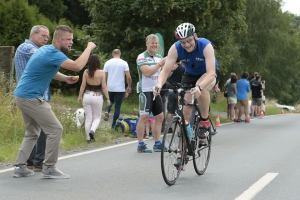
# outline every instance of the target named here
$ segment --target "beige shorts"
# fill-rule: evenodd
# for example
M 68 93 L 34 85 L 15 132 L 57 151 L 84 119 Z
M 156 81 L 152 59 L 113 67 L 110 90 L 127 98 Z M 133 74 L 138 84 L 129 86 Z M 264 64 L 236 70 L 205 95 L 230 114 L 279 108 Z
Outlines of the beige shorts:
M 228 104 L 237 104 L 237 99 L 233 97 L 229 97 L 227 98 Z
M 237 100 L 238 109 L 240 109 L 244 106 L 245 109 L 248 109 L 248 98 L 241 100 Z

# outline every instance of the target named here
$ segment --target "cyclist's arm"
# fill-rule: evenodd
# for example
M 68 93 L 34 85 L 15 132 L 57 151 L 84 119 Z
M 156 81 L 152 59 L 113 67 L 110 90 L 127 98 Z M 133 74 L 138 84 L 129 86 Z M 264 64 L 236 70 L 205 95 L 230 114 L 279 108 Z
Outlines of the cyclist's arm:
M 204 49 L 203 54 L 205 58 L 206 66 L 206 75 L 204 79 L 200 82 L 198 83 L 197 81 L 197 84 L 201 85 L 204 89 L 205 88 L 211 84 L 215 79 L 215 57 L 214 50 L 211 44 L 208 44 Z
M 159 75 L 158 80 L 157 86 L 160 88 L 165 84 L 166 80 L 170 74 L 178 57 L 177 51 L 174 44 L 173 44 L 169 50 L 168 52 L 168 56 L 167 57 L 163 68 Z

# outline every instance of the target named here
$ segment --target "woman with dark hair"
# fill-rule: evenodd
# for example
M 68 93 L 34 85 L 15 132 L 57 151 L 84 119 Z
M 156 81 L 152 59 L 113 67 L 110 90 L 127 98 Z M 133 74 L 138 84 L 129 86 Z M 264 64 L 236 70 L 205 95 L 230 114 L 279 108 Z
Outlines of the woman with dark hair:
M 231 76 L 231 78 L 230 82 L 227 87 L 228 94 L 227 101 L 228 99 L 229 115 L 229 119 L 234 120 L 235 113 L 234 110 L 235 105 L 236 107 L 237 101 L 237 97 L 236 95 L 237 89 L 236 87 L 237 77 L 235 74 Z
M 245 123 L 249 123 L 250 121 L 250 119 L 248 113 L 248 93 L 250 90 L 250 85 L 248 81 L 249 74 L 248 72 L 244 72 L 241 79 L 237 81 L 237 94 L 236 92 L 237 97 L 238 113 L 238 117 L 233 121 L 237 122 L 241 122 L 242 108 L 243 107 L 244 107 L 245 119 Z
M 90 56 L 88 63 L 88 69 L 85 70 L 83 74 L 78 100 L 79 103 L 83 103 L 83 107 L 85 112 L 85 128 L 87 140 L 88 143 L 96 141 L 94 134 L 100 123 L 102 111 L 103 101 L 103 93 L 106 97 L 107 101 L 107 105 L 110 105 L 110 102 L 107 89 L 106 82 L 105 72 L 100 69 L 101 63 L 98 55 L 94 54 Z M 83 96 L 83 102 L 82 99 L 82 94 Z

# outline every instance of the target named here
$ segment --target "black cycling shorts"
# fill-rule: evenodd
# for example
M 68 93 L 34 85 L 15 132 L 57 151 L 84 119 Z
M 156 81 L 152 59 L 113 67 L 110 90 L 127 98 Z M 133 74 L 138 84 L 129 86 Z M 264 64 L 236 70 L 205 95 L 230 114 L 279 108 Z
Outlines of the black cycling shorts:
M 153 99 L 154 97 L 153 92 L 143 92 L 139 94 L 139 111 L 140 115 L 144 115 L 149 114 L 152 112 L 154 116 L 155 116 L 163 112 L 163 105 L 162 100 L 160 95 L 156 96 L 154 101 Z

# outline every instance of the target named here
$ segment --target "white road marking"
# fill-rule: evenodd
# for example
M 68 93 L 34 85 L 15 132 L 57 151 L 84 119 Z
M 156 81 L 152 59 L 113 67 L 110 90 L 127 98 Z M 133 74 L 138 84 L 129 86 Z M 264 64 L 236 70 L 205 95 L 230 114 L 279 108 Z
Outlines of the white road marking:
M 259 192 L 268 184 L 279 174 L 277 173 L 267 173 L 266 175 L 261 178 L 255 183 L 247 190 L 243 192 L 240 196 L 235 199 L 236 200 L 250 200 Z
M 137 140 L 136 140 L 134 141 L 133 141 L 125 143 L 115 145 L 107 147 L 102 148 L 89 151 L 87 151 L 79 153 L 66 156 L 59 157 L 58 160 L 62 160 L 70 158 L 79 156 L 92 153 L 97 152 L 98 152 L 110 149 L 115 148 L 122 146 L 128 145 L 130 144 L 137 143 Z M 5 172 L 12 171 L 13 171 L 14 168 L 7 168 L 9 169 L 0 170 L 0 174 Z M 147 140 L 146 138 L 145 140 Z

